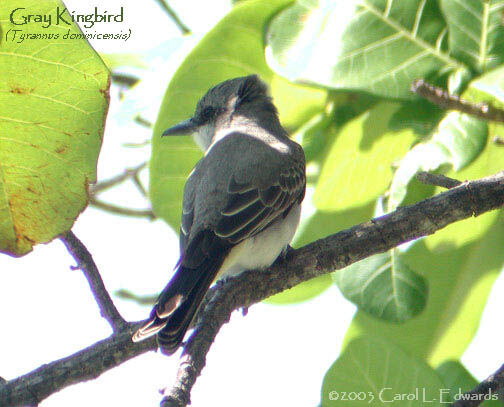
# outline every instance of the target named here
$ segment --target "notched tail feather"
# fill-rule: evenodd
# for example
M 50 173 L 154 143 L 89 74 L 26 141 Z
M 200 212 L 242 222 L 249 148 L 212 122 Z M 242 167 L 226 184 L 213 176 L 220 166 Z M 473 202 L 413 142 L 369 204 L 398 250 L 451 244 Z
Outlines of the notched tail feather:
M 190 325 L 201 305 L 205 295 L 217 275 L 224 258 L 224 255 L 216 259 L 207 259 L 202 270 L 198 280 L 194 287 L 178 308 L 170 316 L 166 325 L 158 331 L 157 339 L 162 353 L 169 356 L 175 352 L 181 344 Z
M 222 247 L 216 256 L 209 255 L 197 266 L 193 268 L 180 265 L 175 275 L 165 288 L 160 295 L 157 303 L 151 313 L 150 319 L 132 337 L 133 342 L 138 342 L 156 334 L 162 353 L 169 355 L 173 354 L 181 344 L 190 324 L 199 308 L 208 289 L 216 277 L 229 248 Z
M 132 338 L 132 342 L 139 342 L 148 338 L 156 334 L 163 329 L 166 325 L 168 321 L 166 320 L 161 320 L 156 317 L 151 319 L 143 326 L 136 331 Z
M 133 342 L 138 342 L 146 339 L 162 330 L 167 325 L 169 317 L 173 314 L 175 310 L 179 308 L 182 303 L 184 298 L 180 293 L 169 298 L 161 307 L 160 301 L 156 305 L 148 322 L 136 331 L 132 338 Z

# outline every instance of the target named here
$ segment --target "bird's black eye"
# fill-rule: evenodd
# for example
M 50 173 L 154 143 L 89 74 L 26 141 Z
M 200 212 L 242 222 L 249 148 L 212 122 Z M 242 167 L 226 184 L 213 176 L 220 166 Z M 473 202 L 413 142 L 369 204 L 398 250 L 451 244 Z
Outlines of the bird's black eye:
M 210 106 L 206 106 L 201 112 L 199 116 L 199 118 L 202 123 L 204 123 L 210 120 L 215 116 L 216 110 L 214 107 Z

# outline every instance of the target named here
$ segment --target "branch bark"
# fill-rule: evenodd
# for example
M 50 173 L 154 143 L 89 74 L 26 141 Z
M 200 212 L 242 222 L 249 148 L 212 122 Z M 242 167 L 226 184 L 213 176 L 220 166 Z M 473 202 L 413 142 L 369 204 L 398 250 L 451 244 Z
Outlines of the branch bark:
M 142 324 L 136 323 L 129 323 L 120 330 L 109 337 L 65 358 L 43 365 L 31 372 L 8 382 L 0 386 L 0 403 L 1 407 L 28 406 L 36 406 L 43 400 L 52 394 L 70 385 L 97 378 L 106 371 L 132 358 L 148 351 L 156 349 L 157 345 L 154 338 L 140 343 L 132 343 L 131 337 Z
M 101 315 L 105 318 L 112 328 L 114 332 L 121 330 L 127 323 L 119 313 L 106 289 L 96 265 L 90 253 L 84 245 L 75 235 L 72 231 L 68 231 L 60 238 L 69 252 L 77 263 L 77 268 L 81 269 L 85 276 L 89 284 L 91 291 L 100 310 Z
M 206 356 L 221 326 L 228 321 L 233 310 L 249 306 L 266 298 L 310 279 L 336 270 L 375 254 L 386 251 L 408 241 L 432 234 L 454 222 L 504 206 L 504 171 L 493 176 L 465 183 L 414 205 L 400 208 L 386 215 L 332 235 L 290 252 L 285 260 L 277 263 L 264 272 L 246 272 L 210 290 L 198 318 L 195 328 L 189 338 L 180 361 L 177 381 L 172 389 L 164 391 L 162 406 L 186 406 L 190 401 L 190 392 L 206 361 Z M 128 324 L 112 336 L 66 358 L 43 366 L 21 377 L 0 385 L 0 405 L 4 407 L 35 404 L 55 392 L 69 385 L 96 377 L 105 371 L 133 357 L 156 347 L 154 340 L 137 343 L 131 342 L 131 336 L 138 325 Z
M 479 118 L 504 123 L 504 110 L 495 107 L 487 103 L 472 103 L 459 97 L 459 96 L 451 94 L 447 91 L 441 88 L 436 87 L 426 82 L 422 78 L 413 82 L 410 89 L 415 93 L 421 96 L 442 108 L 454 110 Z
M 450 405 L 450 407 L 476 407 L 485 401 L 485 396 L 498 395 L 504 388 L 504 363 L 496 372 L 491 375 L 472 390 L 467 392 L 458 400 Z
M 206 356 L 221 326 L 228 321 L 233 310 L 246 307 L 317 276 L 343 268 L 362 259 L 388 250 L 401 244 L 433 233 L 456 221 L 500 207 L 504 204 L 504 171 L 493 176 L 470 182 L 466 182 L 445 192 L 410 206 L 399 208 L 391 213 L 314 242 L 290 253 L 285 262 L 273 265 L 264 273 L 249 271 L 231 280 L 217 291 L 213 289 L 210 293 L 211 297 L 200 316 L 197 325 L 188 340 L 181 358 L 176 382 L 171 390 L 164 389 L 164 396 L 161 403 L 161 407 L 182 407 L 190 404 L 190 392 L 206 361 Z
M 416 178 L 423 183 L 427 185 L 431 185 L 438 186 L 448 189 L 455 187 L 461 184 L 462 182 L 458 180 L 447 177 L 441 174 L 437 174 L 421 171 L 416 174 Z

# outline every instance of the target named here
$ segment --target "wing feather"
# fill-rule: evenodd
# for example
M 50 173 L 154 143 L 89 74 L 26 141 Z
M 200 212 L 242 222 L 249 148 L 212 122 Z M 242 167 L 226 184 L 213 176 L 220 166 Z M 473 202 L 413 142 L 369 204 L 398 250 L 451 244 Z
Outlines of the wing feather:
M 233 194 L 232 198 L 222 213 L 223 215 L 228 216 L 232 216 L 236 214 L 254 204 L 260 199 L 260 197 L 257 190 L 254 189 L 243 193 L 237 193 Z
M 216 235 L 235 244 L 262 231 L 281 216 L 286 216 L 292 206 L 297 202 L 301 201 L 305 192 L 305 183 L 304 166 L 291 166 L 282 172 L 275 182 L 265 188 L 256 187 L 252 190 L 250 184 L 241 184 L 241 188 L 237 187 L 237 183 L 232 176 L 228 189 L 229 196 L 228 205 L 221 212 L 222 217 L 215 230 Z

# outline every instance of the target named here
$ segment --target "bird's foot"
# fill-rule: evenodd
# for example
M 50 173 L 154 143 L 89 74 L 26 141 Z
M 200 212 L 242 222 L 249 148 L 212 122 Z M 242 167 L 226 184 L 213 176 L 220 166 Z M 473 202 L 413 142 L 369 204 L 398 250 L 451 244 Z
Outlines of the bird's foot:
M 294 250 L 290 245 L 287 245 L 282 251 L 277 259 L 274 263 L 275 264 L 281 264 L 285 262 L 289 256 Z

